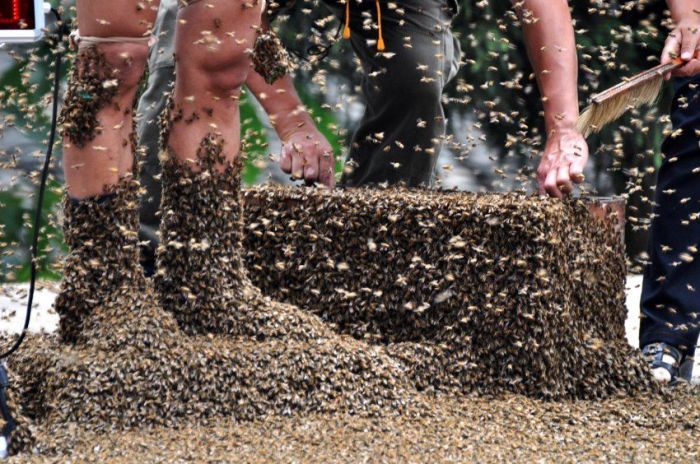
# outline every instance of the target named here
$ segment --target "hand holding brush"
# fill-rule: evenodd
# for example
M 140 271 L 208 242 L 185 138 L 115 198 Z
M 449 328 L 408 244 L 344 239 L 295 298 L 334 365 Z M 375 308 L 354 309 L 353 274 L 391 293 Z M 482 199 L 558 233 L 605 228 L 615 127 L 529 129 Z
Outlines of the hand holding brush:
M 591 103 L 580 115 L 577 124 L 577 130 L 586 137 L 601 130 L 608 124 L 615 121 L 631 109 L 656 102 L 663 86 L 664 77 L 685 65 L 681 59 L 677 58 L 668 63 L 662 64 L 634 76 L 610 88 L 591 97 Z
M 618 119 L 629 110 L 641 106 L 655 103 L 663 87 L 663 82 L 673 76 L 688 77 L 700 73 L 700 8 L 696 9 L 693 4 L 698 4 L 697 0 L 677 0 L 668 2 L 672 13 L 677 22 L 677 27 L 669 34 L 662 53 L 661 64 L 628 79 L 621 83 L 591 97 L 591 104 L 581 114 L 577 123 L 577 128 L 584 137 L 600 131 L 606 125 Z

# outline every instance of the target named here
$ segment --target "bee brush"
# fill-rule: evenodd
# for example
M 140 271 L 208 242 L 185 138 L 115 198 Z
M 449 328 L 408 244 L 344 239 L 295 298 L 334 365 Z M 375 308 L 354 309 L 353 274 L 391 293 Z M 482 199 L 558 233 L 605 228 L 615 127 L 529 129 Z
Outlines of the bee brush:
M 591 97 L 591 103 L 581 114 L 577 122 L 577 129 L 586 137 L 593 133 L 597 133 L 607 124 L 616 120 L 629 110 L 644 105 L 654 103 L 657 99 L 662 87 L 664 74 L 683 66 L 684 62 L 677 57 L 670 63 L 659 65 L 632 77 L 610 88 Z

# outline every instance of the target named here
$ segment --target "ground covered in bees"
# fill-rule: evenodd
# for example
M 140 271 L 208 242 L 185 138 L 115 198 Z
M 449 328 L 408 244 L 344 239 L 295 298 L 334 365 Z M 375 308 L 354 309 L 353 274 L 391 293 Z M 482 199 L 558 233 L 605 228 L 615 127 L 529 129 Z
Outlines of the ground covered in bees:
M 430 399 L 430 409 L 422 416 L 389 414 L 374 418 L 340 415 L 275 416 L 257 420 L 240 422 L 223 419 L 207 426 L 172 428 L 147 428 L 99 433 L 69 423 L 49 440 L 59 445 L 58 456 L 78 462 L 349 462 L 567 462 L 697 462 L 700 457 L 700 444 L 697 439 L 700 416 L 700 395 L 682 387 L 652 397 L 644 396 L 597 401 L 553 402 L 530 399 L 521 395 L 508 395 L 492 398 L 470 396 L 462 398 L 435 397 Z M 10 460 L 16 462 L 54 462 L 56 457 L 23 454 Z
M 262 187 L 244 192 L 246 261 L 253 281 L 284 304 L 265 303 L 265 317 L 255 323 L 273 332 L 263 338 L 247 333 L 187 334 L 169 313 L 157 307 L 150 284 L 139 280 L 143 290 L 136 295 L 116 279 L 110 305 L 97 303 L 84 343 L 73 345 L 54 335 L 32 335 L 9 366 L 15 380 L 11 401 L 21 421 L 15 443 L 19 461 L 70 459 L 101 462 L 182 461 L 499 461 L 510 459 L 590 460 L 611 458 L 692 461 L 700 447 L 692 438 L 700 415 L 700 393 L 687 386 L 667 390 L 651 385 L 641 357 L 625 342 L 624 257 L 612 222 L 593 219 L 581 201 L 562 202 L 517 194 L 487 195 L 394 190 L 325 192 L 317 190 Z M 132 188 L 113 197 L 123 214 L 134 205 Z M 112 238 L 129 241 L 113 249 L 134 253 L 134 234 L 122 237 L 115 227 Z M 120 307 L 114 294 L 130 303 Z M 284 320 L 296 321 L 285 331 Z M 75 275 L 68 284 L 81 285 Z M 101 203 L 90 206 L 99 213 Z

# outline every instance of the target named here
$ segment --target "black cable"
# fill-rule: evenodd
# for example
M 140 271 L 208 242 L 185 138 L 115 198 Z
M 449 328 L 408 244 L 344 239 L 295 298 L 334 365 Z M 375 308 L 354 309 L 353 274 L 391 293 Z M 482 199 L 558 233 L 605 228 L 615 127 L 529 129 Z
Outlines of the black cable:
M 36 262 L 38 253 L 38 245 L 40 233 L 42 212 L 46 187 L 57 129 L 58 105 L 60 85 L 60 79 L 62 60 L 62 51 L 56 51 L 52 116 L 48 147 L 41 175 L 39 190 L 33 225 L 34 229 L 31 248 L 30 271 L 30 285 L 25 319 L 22 331 L 10 349 L 0 355 L 0 361 L 6 358 L 18 350 L 25 338 L 29 327 L 36 284 L 37 270 Z M 50 8 L 58 23 L 56 46 L 61 43 L 68 28 L 63 22 L 60 13 L 54 8 Z
M 43 205 L 50 164 L 57 131 L 58 101 L 60 86 L 60 78 L 62 59 L 62 51 L 56 50 L 52 116 L 49 140 L 46 157 L 42 171 L 34 219 L 34 226 L 30 264 L 30 286 L 25 319 L 22 331 L 10 349 L 0 355 L 0 413 L 5 422 L 0 432 L 3 443 L 0 457 L 4 458 L 8 456 L 11 437 L 12 432 L 16 429 L 17 423 L 8 405 L 7 398 L 7 390 L 10 384 L 6 366 L 4 360 L 19 349 L 26 336 L 30 322 L 36 283 L 37 269 L 36 263 Z M 68 29 L 67 25 L 63 23 L 60 13 L 53 7 L 51 11 L 56 18 L 58 24 L 56 46 L 61 44 Z

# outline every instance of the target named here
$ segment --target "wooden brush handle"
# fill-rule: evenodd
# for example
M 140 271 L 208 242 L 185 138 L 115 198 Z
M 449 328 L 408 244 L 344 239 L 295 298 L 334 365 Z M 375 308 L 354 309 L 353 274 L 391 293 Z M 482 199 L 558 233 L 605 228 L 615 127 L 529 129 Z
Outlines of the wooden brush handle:
M 600 104 L 605 101 L 618 95 L 624 93 L 630 89 L 649 80 L 657 78 L 668 72 L 672 71 L 684 65 L 686 63 L 677 57 L 670 63 L 657 65 L 657 66 L 634 76 L 627 80 L 591 97 L 592 102 L 596 104 Z

